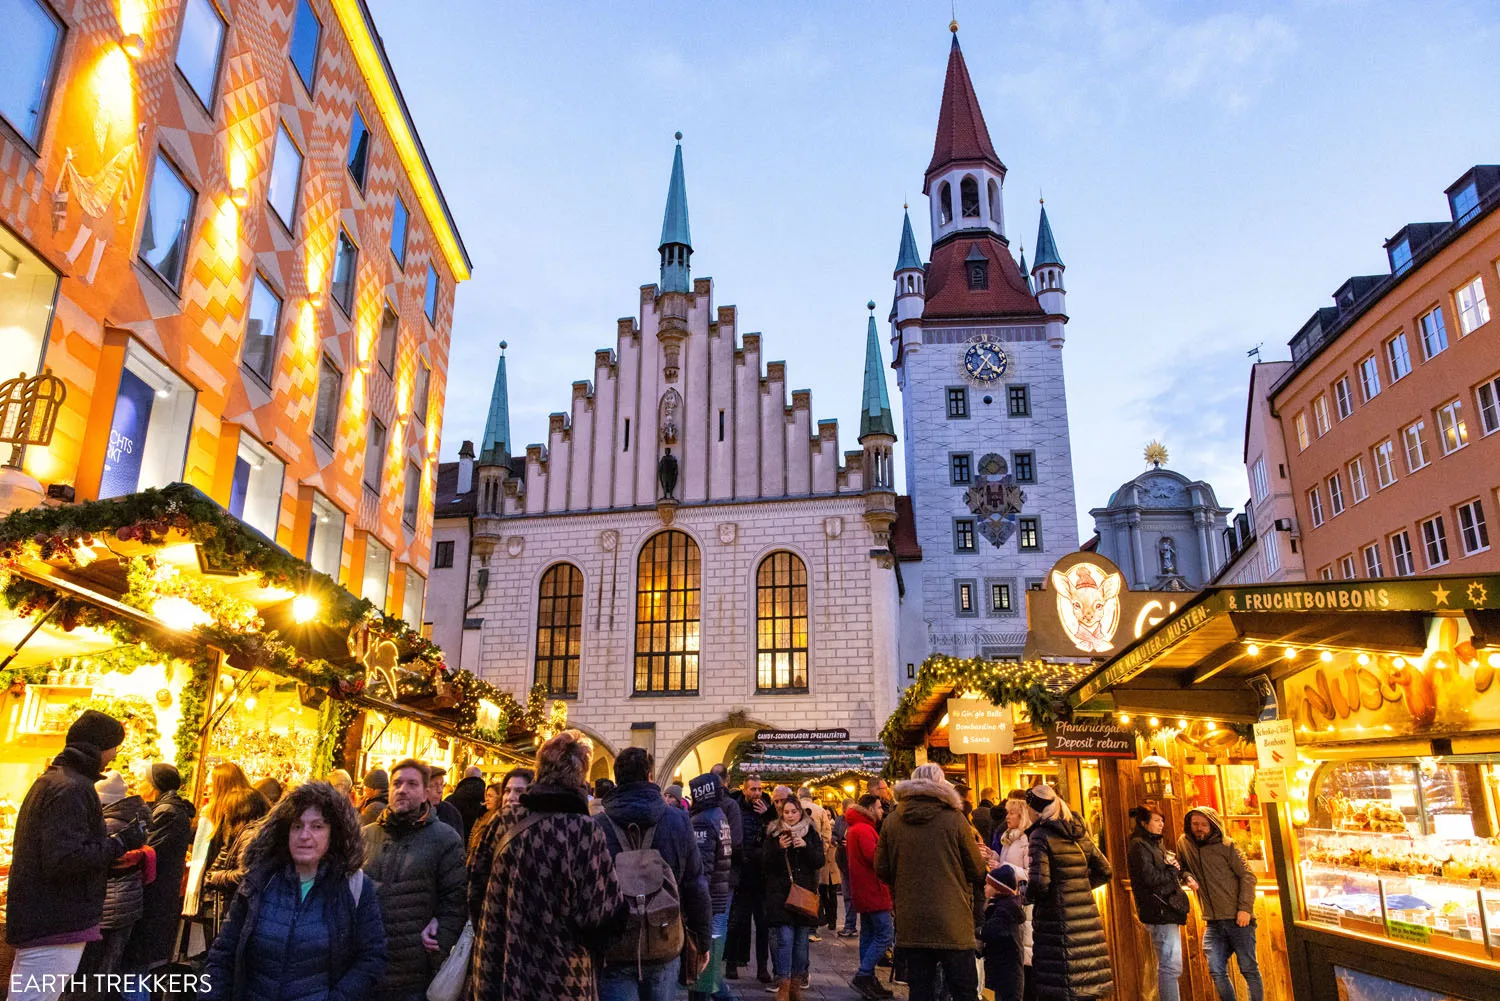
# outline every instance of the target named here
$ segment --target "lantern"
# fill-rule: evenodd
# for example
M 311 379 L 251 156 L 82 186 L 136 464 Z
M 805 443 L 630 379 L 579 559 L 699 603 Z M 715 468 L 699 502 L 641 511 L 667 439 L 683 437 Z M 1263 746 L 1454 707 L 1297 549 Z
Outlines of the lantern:
M 23 372 L 15 378 L 0 383 L 0 442 L 14 445 L 8 465 L 19 467 L 20 451 L 26 445 L 46 446 L 50 443 L 61 406 L 66 396 L 66 388 L 63 382 L 48 370 L 30 378 Z
M 1176 798 L 1171 781 L 1171 764 L 1169 760 L 1154 751 L 1141 762 L 1139 770 L 1143 783 L 1146 798 L 1159 800 Z

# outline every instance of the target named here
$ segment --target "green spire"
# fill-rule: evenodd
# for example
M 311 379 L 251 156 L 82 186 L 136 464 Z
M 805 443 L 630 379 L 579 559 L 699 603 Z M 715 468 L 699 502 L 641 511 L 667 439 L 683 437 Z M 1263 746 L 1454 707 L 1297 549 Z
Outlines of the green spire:
M 675 152 L 659 248 L 661 263 L 661 288 L 663 292 L 686 292 L 690 290 L 689 273 L 689 259 L 692 252 L 681 142 L 682 135 L 679 131 L 676 135 L 678 141 Z
M 501 354 L 498 361 L 491 400 L 483 437 L 480 444 L 481 449 L 479 459 L 480 465 L 493 465 L 501 463 L 509 455 L 510 437 L 505 351 L 507 345 L 505 341 L 500 341 Z
M 1040 214 L 1038 237 L 1035 249 L 1036 254 L 1032 269 L 1044 266 L 1064 267 L 1057 250 L 1053 234 L 1043 205 Z
M 863 442 L 867 436 L 881 434 L 895 438 L 893 418 L 885 379 L 884 370 L 874 312 L 876 303 L 872 300 L 867 304 L 870 314 L 868 321 L 866 354 L 859 441 Z
M 922 266 L 921 257 L 914 236 L 910 221 L 909 214 L 904 208 L 904 220 L 896 272 L 911 269 L 921 270 Z
M 1020 259 L 1019 266 L 1021 274 L 1027 285 L 1028 291 L 1034 293 L 1034 289 L 1030 272 L 1027 265 L 1024 249 L 1024 244 L 1020 244 Z

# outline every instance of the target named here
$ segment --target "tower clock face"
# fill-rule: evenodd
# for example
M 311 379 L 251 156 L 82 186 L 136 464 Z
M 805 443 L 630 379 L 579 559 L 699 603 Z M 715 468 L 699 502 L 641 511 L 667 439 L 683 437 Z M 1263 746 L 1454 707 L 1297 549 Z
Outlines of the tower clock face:
M 962 366 L 965 375 L 976 384 L 983 385 L 991 384 L 1002 378 L 1007 372 L 1010 366 L 1010 359 L 1001 346 L 986 340 L 971 342 L 962 358 Z

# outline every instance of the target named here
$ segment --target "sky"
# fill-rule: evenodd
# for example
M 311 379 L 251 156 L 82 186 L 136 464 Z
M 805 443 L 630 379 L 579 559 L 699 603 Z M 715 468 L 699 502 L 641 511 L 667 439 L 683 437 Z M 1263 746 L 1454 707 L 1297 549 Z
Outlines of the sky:
M 546 440 L 547 414 L 568 409 L 572 381 L 591 378 L 594 349 L 614 346 L 616 318 L 638 313 L 638 287 L 657 280 L 657 250 L 675 131 L 682 130 L 696 277 L 714 277 L 715 305 L 737 305 L 741 331 L 762 331 L 765 358 L 786 360 L 790 387 L 812 389 L 814 419 L 838 418 L 845 449 L 857 437 L 867 299 L 879 301 L 883 335 L 905 200 L 921 247 L 930 247 L 922 178 L 932 147 L 950 39 L 948 2 L 507 2 L 368 0 L 407 100 L 474 264 L 472 280 L 458 288 L 442 444 L 445 461 L 482 432 L 500 340 L 505 340 L 515 449 Z M 1034 246 L 1038 195 L 1042 193 L 1066 269 L 1069 320 L 1064 356 L 1081 540 L 1094 531 L 1088 511 L 1145 468 L 1141 450 L 1155 438 L 1168 447 L 1170 468 L 1213 485 L 1222 506 L 1240 508 L 1249 492 L 1241 455 L 1250 348 L 1285 359 L 1288 339 L 1349 275 L 1387 272 L 1383 242 L 1407 222 L 1448 219 L 1443 190 L 1473 163 L 1499 163 L 1500 23 L 1493 1 L 1398 3 L 1316 0 L 1278 4 L 1149 0 L 960 0 L 958 33 L 993 142 L 1008 171 L 1003 196 L 1010 239 Z

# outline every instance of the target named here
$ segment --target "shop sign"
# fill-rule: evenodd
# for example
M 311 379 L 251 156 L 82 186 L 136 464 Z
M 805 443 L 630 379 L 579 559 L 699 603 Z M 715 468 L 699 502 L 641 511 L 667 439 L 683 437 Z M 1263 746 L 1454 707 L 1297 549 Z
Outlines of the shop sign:
M 1285 768 L 1279 767 L 1270 768 L 1262 767 L 1257 769 L 1255 776 L 1255 788 L 1262 803 L 1280 803 L 1289 801 L 1289 791 Z
M 948 700 L 948 720 L 949 750 L 955 754 L 1010 754 L 1014 745 L 1014 730 L 1011 706 L 998 706 L 984 700 L 953 698 Z
M 1085 703 L 1114 686 L 1129 680 L 1146 668 L 1155 658 L 1199 628 L 1209 620 L 1213 610 L 1206 604 L 1197 604 L 1185 610 L 1118 658 L 1080 687 L 1074 699 L 1077 704 Z
M 766 729 L 756 731 L 754 738 L 756 743 L 785 744 L 841 742 L 851 739 L 847 728 L 835 728 L 820 730 L 809 729 L 793 730 Z
M 1050 758 L 1124 758 L 1133 759 L 1137 756 L 1135 733 L 1108 720 L 1084 720 L 1071 722 L 1060 721 L 1047 728 L 1047 749 Z
M 1387 931 L 1390 938 L 1397 941 L 1413 944 L 1426 945 L 1430 943 L 1431 935 L 1431 929 L 1427 925 L 1391 919 L 1387 921 Z
M 122 370 L 114 413 L 112 418 L 99 492 L 100 497 L 117 497 L 135 492 L 140 478 L 147 431 L 156 394 L 153 388 L 127 368 Z
M 1283 769 L 1290 766 L 1296 759 L 1294 728 L 1293 722 L 1289 719 L 1258 722 L 1254 724 L 1254 734 L 1259 766 L 1263 769 Z
M 1224 593 L 1230 611 L 1251 612 L 1404 611 L 1433 611 L 1444 609 L 1481 608 L 1493 607 L 1500 598 L 1500 577 L 1484 576 L 1472 578 L 1461 578 L 1462 585 L 1455 587 L 1418 579 L 1364 583 L 1319 583 L 1226 589 Z
M 1028 621 L 1032 634 L 1028 655 L 1039 657 L 1100 657 L 1136 641 L 1174 612 L 1184 596 L 1179 592 L 1130 591 L 1119 568 L 1108 559 L 1093 553 L 1072 553 L 1059 560 L 1046 577 L 1042 591 L 1027 593 Z

